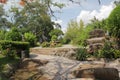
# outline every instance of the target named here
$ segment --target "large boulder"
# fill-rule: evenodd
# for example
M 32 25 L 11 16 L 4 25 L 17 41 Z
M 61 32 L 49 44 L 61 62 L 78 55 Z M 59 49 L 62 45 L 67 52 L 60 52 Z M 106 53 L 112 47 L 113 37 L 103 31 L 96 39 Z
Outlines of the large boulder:
M 119 80 L 119 73 L 117 69 L 113 68 L 87 68 L 89 69 L 84 69 L 78 70 L 74 72 L 75 76 L 75 77 L 80 78 L 89 78 L 103 80 Z
M 71 59 L 76 59 L 76 57 L 75 56 L 78 49 L 79 48 L 58 48 L 60 49 L 56 49 L 54 50 L 52 55 L 65 57 Z
M 104 43 L 105 41 L 105 37 L 97 37 L 99 38 L 95 38 L 87 39 L 86 41 L 88 45 L 91 44 L 100 43 Z
M 92 78 L 77 78 L 75 79 L 70 79 L 73 80 L 96 80 Z
M 100 37 L 104 37 L 105 36 L 105 32 L 101 29 L 95 29 L 89 33 L 90 37 L 91 38 Z

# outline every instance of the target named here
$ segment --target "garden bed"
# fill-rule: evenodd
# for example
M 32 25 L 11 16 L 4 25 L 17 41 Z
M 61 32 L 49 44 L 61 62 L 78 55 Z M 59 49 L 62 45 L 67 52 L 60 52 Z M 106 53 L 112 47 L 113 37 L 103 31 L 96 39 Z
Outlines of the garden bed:
M 14 72 L 17 67 L 16 65 L 19 63 L 19 58 L 17 57 L 13 59 L 14 58 L 6 57 L 0 54 L 0 80 L 8 80 L 8 78 L 13 74 L 11 73 L 15 73 Z

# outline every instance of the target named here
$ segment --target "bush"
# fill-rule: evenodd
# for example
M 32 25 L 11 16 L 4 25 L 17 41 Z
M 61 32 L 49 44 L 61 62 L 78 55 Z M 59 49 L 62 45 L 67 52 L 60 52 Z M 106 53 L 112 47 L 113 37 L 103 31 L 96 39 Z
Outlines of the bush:
M 17 53 L 16 50 L 12 50 L 8 48 L 6 50 L 2 50 L 2 55 L 4 55 L 6 57 L 14 58 L 18 55 L 15 54 Z
M 114 50 L 114 57 L 115 59 L 120 58 L 120 50 Z
M 112 42 L 106 41 L 103 48 L 102 49 L 97 51 L 97 57 L 102 58 L 107 58 L 112 59 L 110 58 L 115 58 L 115 49 L 111 46 L 114 44 L 110 43 Z
M 120 28 L 120 14 L 119 16 L 120 12 L 120 5 L 115 8 L 113 10 L 110 14 L 107 20 L 107 30 L 109 31 L 110 35 L 116 38 L 120 38 L 120 30 L 119 32 Z
M 0 34 L 0 40 L 4 40 L 5 38 L 5 31 L 2 31 L 1 29 Z
M 40 45 L 43 47 L 50 47 L 50 43 L 48 42 L 44 42 Z
M 22 41 L 22 36 L 18 29 L 16 28 L 12 28 L 10 31 L 5 34 L 5 40 L 16 41 Z
M 56 47 L 61 47 L 62 45 L 63 44 L 60 43 L 56 44 Z
M 30 43 L 30 47 L 31 45 L 32 47 L 36 45 L 37 38 L 36 37 L 33 33 L 29 32 L 30 33 L 25 33 L 24 36 L 24 40 Z
M 76 59 L 78 60 L 82 60 L 80 61 L 86 60 L 87 56 L 87 50 L 85 48 L 82 48 L 78 49 L 78 50 L 76 54 Z
M 51 39 L 51 41 L 57 41 L 57 36 L 55 35 L 53 35 Z
M 15 57 L 16 55 L 17 54 L 20 58 L 21 56 L 21 51 L 23 50 L 27 50 L 29 52 L 29 43 L 28 42 L 24 42 L 12 41 L 0 41 L 0 49 L 1 53 L 8 57 Z M 29 55 L 29 53 L 25 53 L 27 54 L 25 55 Z

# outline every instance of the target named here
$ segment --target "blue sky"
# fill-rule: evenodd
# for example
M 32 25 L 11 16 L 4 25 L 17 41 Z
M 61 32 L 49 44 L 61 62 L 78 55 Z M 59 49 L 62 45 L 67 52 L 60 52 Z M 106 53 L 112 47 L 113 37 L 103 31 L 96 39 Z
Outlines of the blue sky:
M 98 3 L 98 0 L 76 0 L 74 1 L 79 1 L 81 2 L 80 5 L 71 3 L 72 2 L 68 2 L 68 0 L 54 0 L 52 1 L 64 3 L 66 4 L 66 7 L 65 7 L 59 11 L 62 13 L 55 13 L 55 15 L 57 18 L 57 20 L 53 19 L 53 21 L 55 21 L 57 23 L 61 24 L 63 32 L 64 31 L 66 31 L 67 25 L 69 21 L 73 19 L 79 22 L 80 18 L 81 19 L 83 20 L 85 24 L 89 23 L 90 21 L 94 16 L 100 20 L 104 18 L 107 18 L 112 10 L 113 10 L 114 6 L 112 3 L 114 0 L 101 0 L 101 4 Z M 15 3 L 17 3 L 21 0 L 9 0 L 7 3 L 7 5 L 5 5 L 5 9 L 9 9 L 11 5 L 14 6 L 19 6 Z M 58 9 L 54 8 L 52 9 L 56 10 Z
M 114 0 L 101 0 L 101 4 L 99 4 L 97 0 L 81 0 L 81 3 L 80 5 L 75 4 L 68 2 L 66 1 L 68 0 L 61 0 L 61 2 L 63 2 L 67 4 L 67 6 L 62 9 L 61 12 L 62 13 L 58 13 L 54 14 L 58 17 L 58 20 L 54 22 L 60 23 L 62 26 L 62 30 L 65 31 L 66 31 L 67 25 L 69 21 L 73 19 L 79 21 L 81 18 L 85 23 L 86 24 L 90 22 L 90 18 L 91 19 L 95 16 L 100 20 L 104 18 L 107 18 L 112 10 L 113 10 L 114 6 L 112 3 Z M 76 0 L 79 1 L 80 1 L 80 0 Z

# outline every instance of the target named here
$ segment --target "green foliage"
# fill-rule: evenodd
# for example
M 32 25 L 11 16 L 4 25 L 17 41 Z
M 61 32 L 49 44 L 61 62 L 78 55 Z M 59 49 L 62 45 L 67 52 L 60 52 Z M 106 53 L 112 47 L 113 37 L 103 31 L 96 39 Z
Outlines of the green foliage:
M 120 5 L 120 0 L 115 0 L 114 3 L 117 7 L 118 6 Z
M 114 58 L 115 51 L 114 53 L 115 49 L 112 47 L 112 43 L 110 42 L 105 42 L 104 47 L 101 49 L 97 51 L 97 57 L 102 58 L 111 58 L 109 59 L 113 58 Z
M 2 31 L 1 29 L 0 34 L 0 40 L 4 40 L 5 38 L 5 31 Z
M 16 55 L 20 55 L 21 51 L 24 50 L 30 51 L 29 50 L 29 43 L 28 42 L 24 42 L 12 41 L 0 41 L 0 49 L 1 53 L 7 57 L 15 57 Z M 20 52 L 19 54 L 16 53 Z
M 4 10 L 2 5 L 0 5 L 0 16 L 4 15 Z
M 106 19 L 100 20 L 98 20 L 95 16 L 91 21 L 91 23 L 87 24 L 90 26 L 94 28 L 95 29 L 101 29 L 105 30 L 106 28 L 105 29 L 106 25 Z
M 63 44 L 60 43 L 56 44 L 56 47 L 61 47 L 62 45 Z
M 82 20 L 78 23 L 75 21 L 71 21 L 68 25 L 67 32 L 66 30 L 65 37 L 65 41 L 69 41 L 73 44 L 78 45 L 84 45 L 85 43 L 84 44 L 85 40 L 89 37 L 88 33 L 94 28 L 88 26 L 84 27 L 84 24 Z
M 108 18 L 107 23 L 107 28 L 111 36 L 118 38 L 120 38 L 120 5 L 118 6 L 113 10 Z
M 114 57 L 115 59 L 120 58 L 120 50 L 114 50 Z
M 56 28 L 56 29 L 51 30 L 50 34 L 49 32 L 50 36 L 56 35 L 57 37 L 63 35 L 63 34 L 62 30 Z
M 43 47 L 49 47 L 50 45 L 50 43 L 48 42 L 44 42 L 40 45 Z
M 7 67 L 7 64 L 9 64 L 13 65 L 18 63 L 20 59 L 17 57 L 14 58 L 6 57 L 1 54 L 0 55 L 0 80 L 9 80 L 9 78 L 4 75 L 1 74 L 5 74 L 3 73 L 9 69 L 5 68 Z
M 2 30 L 7 31 L 5 30 L 10 28 L 12 23 L 7 19 L 8 15 L 7 14 L 7 10 L 5 10 L 3 5 L 0 5 L 0 30 Z
M 22 36 L 18 29 L 14 27 L 11 29 L 11 30 L 6 33 L 5 38 L 6 40 L 15 41 L 22 41 Z
M 84 48 L 79 48 L 76 54 L 76 59 L 78 60 L 82 60 L 80 61 L 86 60 L 87 56 L 87 50 Z
M 75 37 L 76 39 L 76 35 L 78 31 L 78 27 L 79 29 L 77 22 L 73 21 L 72 20 L 69 24 L 68 22 L 67 32 L 66 30 L 65 37 L 66 41 L 69 40 L 70 40 L 71 43 Z
M 12 8 L 11 12 L 12 11 L 14 15 L 14 26 L 16 26 L 16 27 L 21 29 L 21 31 L 23 34 L 27 32 L 31 32 L 35 35 L 36 35 L 37 40 L 42 42 L 46 41 L 50 41 L 51 40 L 51 36 L 49 34 L 51 31 L 52 30 L 54 29 L 53 24 L 52 20 L 51 22 L 51 16 L 47 13 L 49 13 L 48 5 L 46 4 L 51 4 L 51 1 L 49 0 L 40 1 L 36 0 L 37 1 L 34 1 L 30 3 L 27 4 L 29 5 L 25 5 L 20 11 L 18 8 Z
M 29 32 L 30 33 L 25 33 L 24 35 L 24 39 L 25 41 L 30 43 L 30 46 L 35 46 L 36 44 L 37 39 L 35 35 L 33 33 Z
M 51 41 L 57 41 L 57 36 L 55 35 L 53 35 L 51 39 Z

